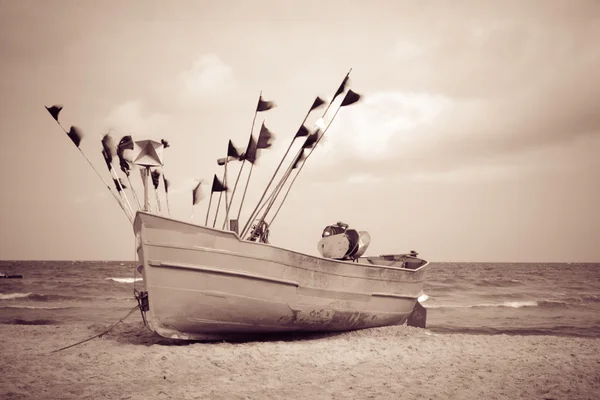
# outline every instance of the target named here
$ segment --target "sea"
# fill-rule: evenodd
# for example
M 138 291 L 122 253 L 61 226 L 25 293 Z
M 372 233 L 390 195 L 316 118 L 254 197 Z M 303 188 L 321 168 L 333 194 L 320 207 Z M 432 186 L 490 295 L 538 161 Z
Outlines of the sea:
M 423 293 L 419 300 L 427 310 L 427 330 L 441 334 L 458 333 L 484 335 L 502 334 L 517 335 L 547 335 L 600 338 L 600 264 L 588 263 L 431 263 Z M 140 289 L 142 277 L 135 270 L 133 261 L 0 261 L 0 273 L 23 275 L 22 279 L 0 279 L 0 324 L 39 325 L 78 325 L 112 324 L 124 317 L 137 303 L 134 297 L 134 288 Z M 128 320 L 141 319 L 140 312 L 135 312 Z

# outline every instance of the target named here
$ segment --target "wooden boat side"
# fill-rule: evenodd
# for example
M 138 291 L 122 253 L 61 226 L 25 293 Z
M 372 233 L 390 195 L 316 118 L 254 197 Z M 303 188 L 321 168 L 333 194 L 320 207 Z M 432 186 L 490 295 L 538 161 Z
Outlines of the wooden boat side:
M 404 323 L 422 290 L 426 263 L 416 271 L 392 266 L 378 266 L 326 259 L 258 243 L 242 241 L 236 233 L 209 228 L 146 213 L 138 213 L 135 224 L 138 249 L 144 268 L 144 279 L 149 296 L 150 309 L 148 319 L 152 329 L 166 337 L 194 340 L 217 339 L 255 332 L 304 331 L 338 331 Z

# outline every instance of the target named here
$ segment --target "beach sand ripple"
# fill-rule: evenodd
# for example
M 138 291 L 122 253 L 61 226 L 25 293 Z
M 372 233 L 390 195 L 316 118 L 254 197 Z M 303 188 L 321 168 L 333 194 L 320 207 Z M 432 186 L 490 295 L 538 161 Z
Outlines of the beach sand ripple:
M 241 342 L 182 343 L 157 337 L 137 322 L 121 324 L 102 337 L 57 353 L 50 352 L 102 332 L 107 326 L 98 324 L 89 326 L 37 325 L 0 325 L 0 368 L 0 399 L 96 399 L 103 398 L 136 400 L 155 399 L 339 399 L 347 398 L 378 399 L 400 398 L 451 399 L 596 399 L 600 389 L 600 339 L 543 336 L 435 334 L 428 331 L 404 326 L 388 327 L 335 334 L 290 335 L 272 336 L 268 340 Z

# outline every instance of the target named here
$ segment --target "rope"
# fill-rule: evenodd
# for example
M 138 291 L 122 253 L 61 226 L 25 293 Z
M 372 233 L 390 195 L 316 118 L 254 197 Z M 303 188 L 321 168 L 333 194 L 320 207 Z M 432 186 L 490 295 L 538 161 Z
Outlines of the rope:
M 98 337 L 100 337 L 107 333 L 115 327 L 120 323 L 121 323 L 134 312 L 139 308 L 139 304 L 133 308 L 133 309 L 129 311 L 127 315 L 111 326 L 108 329 L 101 333 L 71 345 L 55 350 L 50 353 L 53 353 L 58 352 L 84 343 Z

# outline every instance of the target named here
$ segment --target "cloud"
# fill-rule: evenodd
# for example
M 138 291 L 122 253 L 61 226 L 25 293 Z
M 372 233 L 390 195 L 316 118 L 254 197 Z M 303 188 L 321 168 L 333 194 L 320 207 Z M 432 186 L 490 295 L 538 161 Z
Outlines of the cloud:
M 440 172 L 420 172 L 412 174 L 407 177 L 409 181 L 417 182 L 438 183 L 472 183 L 489 182 L 508 179 L 524 173 L 523 171 L 514 165 L 485 165 L 483 166 L 472 166 Z
M 365 95 L 361 102 L 341 110 L 324 137 L 323 144 L 316 148 L 313 162 L 331 164 L 349 159 L 357 162 L 382 158 L 394 157 L 396 148 L 390 145 L 394 142 L 411 142 L 411 132 L 418 131 L 421 127 L 431 124 L 443 110 L 451 104 L 450 100 L 442 96 L 427 93 L 380 92 Z
M 535 8 L 522 11 L 520 6 L 505 5 L 495 13 L 479 10 L 471 16 L 432 23 L 432 30 L 415 29 L 408 24 L 402 27 L 402 38 L 390 46 L 390 53 L 395 61 L 389 67 L 394 87 L 407 90 L 372 94 L 365 93 L 365 102 L 341 110 L 327 136 L 327 142 L 316 150 L 305 168 L 313 181 L 343 181 L 367 171 L 376 176 L 420 174 L 421 179 L 499 179 L 510 175 L 511 165 L 487 167 L 491 160 L 508 160 L 511 154 L 523 154 L 549 146 L 566 146 L 581 138 L 600 135 L 600 116 L 596 104 L 600 94 L 600 51 L 595 38 L 600 36 L 600 25 L 555 3 L 550 7 L 564 14 L 534 13 Z
M 114 129 L 120 135 L 132 134 L 134 140 L 143 139 L 150 139 L 159 140 L 165 135 L 165 131 L 169 128 L 170 118 L 168 115 L 157 113 L 149 113 L 144 111 L 141 101 L 127 101 L 114 108 L 105 119 L 106 123 L 110 129 Z M 114 139 L 118 140 L 120 136 Z
M 201 189 L 204 194 L 207 192 L 210 194 L 210 185 L 213 183 L 204 178 L 192 177 L 184 177 L 174 181 L 174 183 L 169 190 L 169 194 L 189 194 L 191 199 L 191 194 L 198 183 L 201 182 Z
M 221 60 L 217 55 L 211 54 L 207 54 L 201 56 L 197 59 L 189 70 L 182 72 L 179 76 L 179 83 L 181 90 L 182 100 L 212 99 L 213 100 L 222 98 L 231 91 L 234 86 L 234 76 L 232 68 Z

